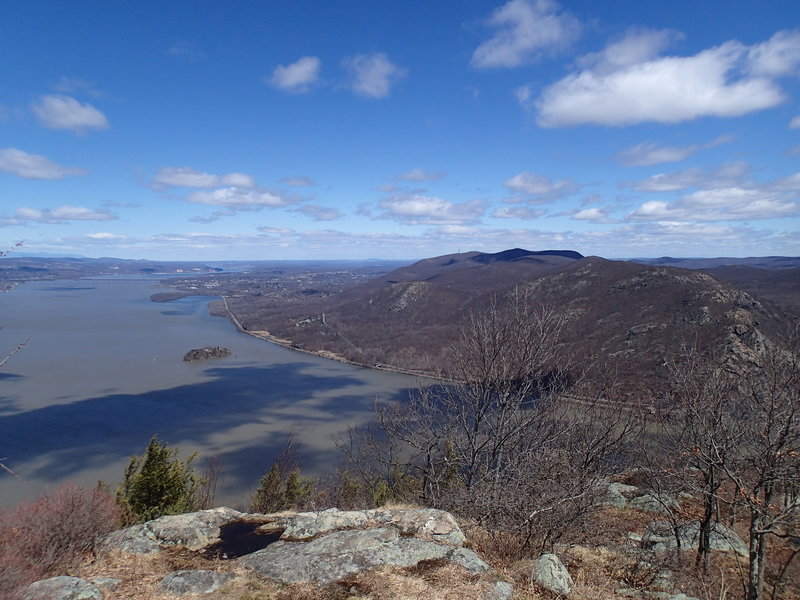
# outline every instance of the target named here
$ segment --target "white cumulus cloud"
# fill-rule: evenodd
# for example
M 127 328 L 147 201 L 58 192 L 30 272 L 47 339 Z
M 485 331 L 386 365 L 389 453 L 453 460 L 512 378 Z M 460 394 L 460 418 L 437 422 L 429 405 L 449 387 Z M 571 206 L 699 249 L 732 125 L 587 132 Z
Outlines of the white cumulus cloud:
M 66 175 L 86 175 L 86 170 L 62 166 L 40 155 L 30 154 L 16 148 L 5 148 L 0 150 L 0 171 L 12 174 L 22 178 L 29 179 L 54 180 L 61 179 Z
M 549 0 L 512 0 L 495 10 L 487 22 L 496 31 L 492 37 L 478 46 L 472 55 L 471 66 L 478 68 L 508 68 L 520 66 L 536 59 L 543 53 L 569 45 L 579 36 L 580 24 L 571 14 L 560 12 L 558 4 Z
M 71 96 L 56 94 L 54 95 L 43 95 L 31 105 L 31 110 L 43 126 L 51 129 L 70 130 L 80 133 L 90 129 L 99 130 L 108 129 L 110 125 L 105 115 L 95 107 L 87 103 L 82 103 Z
M 357 95 L 370 98 L 386 98 L 391 92 L 391 87 L 406 75 L 406 70 L 392 63 L 384 53 L 374 53 L 372 54 L 360 54 L 344 60 L 342 64 L 349 74 L 349 88 Z
M 634 30 L 621 41 L 610 45 L 600 53 L 589 55 L 578 61 L 580 69 L 546 88 L 538 99 L 528 101 L 527 105 L 538 112 L 538 123 L 544 127 L 559 127 L 592 124 L 608 126 L 623 126 L 646 122 L 675 123 L 705 117 L 734 117 L 776 106 L 785 100 L 785 95 L 775 79 L 789 74 L 800 65 L 800 32 L 779 32 L 769 40 L 760 44 L 748 46 L 736 41 L 729 41 L 691 56 L 660 56 L 661 52 L 673 35 L 666 31 Z
M 395 220 L 405 224 L 414 225 L 424 224 L 435 225 L 464 224 L 475 221 L 485 213 L 486 201 L 480 199 L 459 203 L 455 203 L 441 198 L 416 194 L 397 194 L 384 199 L 378 203 L 378 208 L 384 211 L 375 218 Z
M 513 218 L 525 220 L 531 220 L 539 218 L 546 214 L 546 211 L 541 209 L 535 209 L 529 206 L 516 205 L 518 206 L 506 206 L 496 209 L 490 216 L 494 218 L 502 218 L 511 219 Z
M 292 212 L 297 212 L 305 215 L 315 221 L 329 221 L 341 218 L 343 215 L 338 209 L 319 205 L 310 204 L 304 205 L 292 210 Z
M 311 90 L 313 86 L 319 82 L 319 78 L 321 67 L 321 62 L 319 58 L 314 56 L 305 56 L 288 65 L 280 65 L 276 67 L 268 81 L 268 83 L 281 90 L 291 93 L 305 93 Z
M 186 198 L 189 202 L 207 205 L 226 207 L 236 210 L 259 210 L 266 207 L 281 207 L 293 204 L 296 200 L 280 193 L 262 189 L 248 189 L 237 187 L 226 187 L 209 191 L 201 191 L 191 194 Z
M 631 187 L 638 191 L 651 192 L 667 192 L 681 190 L 694 187 L 699 188 L 735 187 L 741 185 L 750 170 L 748 163 L 741 161 L 735 161 L 710 170 L 704 170 L 696 167 L 674 172 L 656 174 L 644 180 L 633 182 L 624 182 L 623 187 Z

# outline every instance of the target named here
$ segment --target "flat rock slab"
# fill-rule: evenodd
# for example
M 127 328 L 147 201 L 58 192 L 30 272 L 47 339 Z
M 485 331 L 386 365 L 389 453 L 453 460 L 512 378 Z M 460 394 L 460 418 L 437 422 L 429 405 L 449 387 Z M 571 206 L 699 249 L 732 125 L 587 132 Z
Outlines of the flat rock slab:
M 288 584 L 306 582 L 312 582 L 322 585 L 339 580 L 346 576 L 385 565 L 401 567 L 415 566 L 421 561 L 439 559 L 450 560 L 474 572 L 489 569 L 487 565 L 471 550 L 449 546 L 413 537 L 402 537 L 399 530 L 393 527 L 385 527 L 362 530 L 337 531 L 306 542 L 295 542 L 279 541 L 264 549 L 238 559 L 243 563 L 266 577 Z
M 235 574 L 208 570 L 180 570 L 169 574 L 162 579 L 158 584 L 160 589 L 171 593 L 180 595 L 187 594 L 204 594 L 213 592 L 217 590 L 223 585 L 234 578 Z
M 114 550 L 131 553 L 148 553 L 157 552 L 165 548 L 180 546 L 192 550 L 202 550 L 215 543 L 219 542 L 221 527 L 230 523 L 250 519 L 257 519 L 263 515 L 250 515 L 225 507 L 178 515 L 166 516 L 115 532 L 105 538 L 101 546 L 102 550 Z
M 31 583 L 21 594 L 22 600 L 103 600 L 103 594 L 97 586 L 81 578 L 65 576 L 59 576 Z

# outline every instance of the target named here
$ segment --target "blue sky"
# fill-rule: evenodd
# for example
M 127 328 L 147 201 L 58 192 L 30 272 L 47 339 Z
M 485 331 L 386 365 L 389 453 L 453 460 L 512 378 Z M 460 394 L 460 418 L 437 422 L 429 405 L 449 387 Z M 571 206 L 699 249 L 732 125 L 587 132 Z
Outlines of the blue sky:
M 795 0 L 554 2 L 549 0 L 471 1 L 248 1 L 139 2 L 7 0 L 0 11 L 0 249 L 24 240 L 25 251 L 154 259 L 418 258 L 467 250 L 568 249 L 607 257 L 800 255 L 800 11 Z

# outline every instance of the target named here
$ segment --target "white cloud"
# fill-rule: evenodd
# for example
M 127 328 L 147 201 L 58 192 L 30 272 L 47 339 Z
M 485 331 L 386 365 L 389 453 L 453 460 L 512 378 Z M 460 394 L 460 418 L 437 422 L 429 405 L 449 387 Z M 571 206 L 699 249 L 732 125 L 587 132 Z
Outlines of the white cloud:
M 304 205 L 292 210 L 292 212 L 297 212 L 305 215 L 316 221 L 329 221 L 338 219 L 344 216 L 339 210 L 335 208 L 309 204 L 308 205 Z
M 632 187 L 638 191 L 653 192 L 665 192 L 681 190 L 694 187 L 701 188 L 734 187 L 740 185 L 749 172 L 749 165 L 742 161 L 727 163 L 716 169 L 706 171 L 695 167 L 675 172 L 656 174 L 644 180 L 633 182 L 623 182 L 623 187 Z
M 5 148 L 0 150 L 0 171 L 12 174 L 22 178 L 29 179 L 54 180 L 61 179 L 66 175 L 84 175 L 88 171 L 81 169 L 61 166 L 41 155 L 29 154 L 16 148 Z
M 541 202 L 552 200 L 576 193 L 581 189 L 581 185 L 574 181 L 567 179 L 553 182 L 548 177 L 527 172 L 522 172 L 505 181 L 503 185 L 514 193 L 535 198 L 529 200 L 537 200 Z
M 78 206 L 65 205 L 54 209 L 37 209 L 26 207 L 21 207 L 17 209 L 13 218 L 19 222 L 35 222 L 53 224 L 58 224 L 68 221 L 106 221 L 115 220 L 119 217 L 107 209 L 103 209 L 95 210 Z
M 271 77 L 269 78 L 268 83 L 281 90 L 291 93 L 305 93 L 311 90 L 314 85 L 318 83 L 321 66 L 321 60 L 314 56 L 305 56 L 288 65 L 280 65 L 274 69 Z
M 598 224 L 614 223 L 619 221 L 610 218 L 608 214 L 607 208 L 591 207 L 574 212 L 571 216 L 571 219 L 581 221 L 585 221 Z
M 186 200 L 193 203 L 230 208 L 237 211 L 242 210 L 259 210 L 266 207 L 283 207 L 295 203 L 297 199 L 280 193 L 259 188 L 255 189 L 248 189 L 232 186 L 209 191 L 200 191 L 189 195 Z
M 547 87 L 539 98 L 526 104 L 538 111 L 538 123 L 545 128 L 593 124 L 608 126 L 623 126 L 646 122 L 675 123 L 705 117 L 734 117 L 776 106 L 785 100 L 785 95 L 774 79 L 788 74 L 799 64 L 800 36 L 797 32 L 780 32 L 762 44 L 747 46 L 736 41 L 730 41 L 690 56 L 657 56 L 671 37 L 670 33 L 638 30 L 631 32 L 622 41 L 610 45 L 602 52 L 586 56 L 578 62 L 582 69 Z
M 414 168 L 414 169 L 396 176 L 397 179 L 414 182 L 419 182 L 437 180 L 446 176 L 446 173 L 440 172 L 426 172 L 422 169 L 418 168 Z
M 90 104 L 84 104 L 69 96 L 63 95 L 41 95 L 37 101 L 32 104 L 31 109 L 43 127 L 54 129 L 70 130 L 81 133 L 89 129 L 102 130 L 109 128 L 109 122 L 103 113 Z
M 297 176 L 282 178 L 281 181 L 285 184 L 294 187 L 310 187 L 316 185 L 316 183 L 313 178 L 306 176 L 299 175 Z
M 344 60 L 342 64 L 348 72 L 350 77 L 349 88 L 355 93 L 360 96 L 372 98 L 385 98 L 390 94 L 392 86 L 406 75 L 406 70 L 392 63 L 384 53 L 375 53 L 370 55 L 361 54 Z
M 733 141 L 732 136 L 723 136 L 707 144 L 678 147 L 666 146 L 650 142 L 644 142 L 618 153 L 615 159 L 627 166 L 650 166 L 670 162 L 679 162 L 702 150 Z
M 530 62 L 540 57 L 543 53 L 562 48 L 573 42 L 579 36 L 580 24 L 572 15 L 559 11 L 559 5 L 549 0 L 511 0 L 492 13 L 487 23 L 496 31 L 492 37 L 477 47 L 473 54 L 470 65 L 477 68 L 507 68 L 516 67 Z
M 748 69 L 754 76 L 775 77 L 780 77 L 797 74 L 797 70 L 800 65 L 800 30 L 793 31 L 782 31 L 775 34 L 766 42 L 751 47 L 748 53 Z
M 375 218 L 396 220 L 402 223 L 411 225 L 428 224 L 434 225 L 459 224 L 473 222 L 485 213 L 486 201 L 479 199 L 461 203 L 455 203 L 436 197 L 417 194 L 397 194 L 389 197 L 379 202 L 377 207 L 384 212 Z
M 629 219 L 638 221 L 735 221 L 778 218 L 799 213 L 800 204 L 785 195 L 765 187 L 734 187 L 699 190 L 685 196 L 674 202 L 656 201 L 646 202 L 630 214 Z
M 232 186 L 246 188 L 252 188 L 256 186 L 255 180 L 249 175 L 241 173 L 232 173 L 225 175 L 216 175 L 198 171 L 190 167 L 163 167 L 153 179 L 153 183 L 156 188 L 162 188 L 166 186 L 198 188 L 211 188 L 225 186 Z
M 507 206 L 496 209 L 491 215 L 492 218 L 512 218 L 526 220 L 531 220 L 539 218 L 546 214 L 546 211 L 541 209 L 537 209 L 527 206 Z
M 798 115 L 791 119 L 791 120 L 789 124 L 789 128 L 792 129 L 800 129 L 800 115 Z

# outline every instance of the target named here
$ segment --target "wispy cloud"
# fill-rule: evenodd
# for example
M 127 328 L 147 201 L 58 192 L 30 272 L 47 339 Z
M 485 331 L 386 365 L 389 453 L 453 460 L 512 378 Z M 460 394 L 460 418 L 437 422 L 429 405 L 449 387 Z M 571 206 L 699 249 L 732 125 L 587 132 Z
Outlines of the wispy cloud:
M 533 61 L 545 54 L 569 45 L 577 38 L 580 32 L 580 25 L 577 19 L 567 12 L 560 11 L 558 4 L 549 0 L 511 0 L 494 11 L 487 24 L 495 30 L 494 35 L 488 40 L 479 45 L 474 52 L 470 64 L 477 68 L 507 68 L 516 67 Z
M 271 76 L 267 79 L 267 83 L 283 91 L 291 93 L 298 94 L 309 92 L 319 81 L 319 77 L 321 68 L 321 62 L 319 58 L 314 56 L 305 56 L 290 64 L 286 65 L 280 65 L 275 68 Z
M 21 207 L 16 210 L 12 218 L 20 223 L 29 222 L 52 224 L 62 224 L 69 221 L 109 221 L 118 219 L 118 216 L 107 209 L 90 209 L 85 207 L 65 205 L 52 209 L 37 209 L 26 207 Z
M 391 62 L 385 53 L 374 53 L 372 54 L 360 54 L 343 60 L 342 64 L 349 76 L 348 87 L 357 95 L 369 98 L 384 98 L 390 95 L 392 87 L 407 75 L 407 71 Z
M 166 53 L 170 56 L 174 58 L 189 62 L 198 62 L 204 60 L 206 57 L 206 53 L 194 42 L 184 40 L 177 42 L 167 49 Z
M 407 172 L 396 175 L 396 179 L 413 182 L 420 182 L 437 180 L 446 176 L 446 173 L 442 172 L 425 172 L 423 169 L 415 168 Z
M 231 173 L 224 175 L 216 175 L 196 170 L 190 167 L 164 167 L 157 173 L 152 182 L 153 187 L 160 190 L 169 187 L 210 188 L 226 186 L 233 186 L 247 188 L 252 188 L 256 186 L 256 182 L 252 176 L 242 173 Z
M 631 187 L 637 191 L 648 192 L 668 192 L 682 190 L 694 187 L 699 188 L 734 187 L 743 183 L 750 170 L 749 165 L 742 161 L 727 163 L 715 169 L 705 170 L 696 167 L 669 173 L 660 173 L 639 181 L 622 183 L 622 187 Z
M 41 155 L 30 154 L 16 148 L 5 148 L 0 150 L 0 171 L 27 179 L 54 180 L 61 179 L 66 175 L 85 175 L 88 171 L 82 169 L 62 166 Z
M 310 187 L 316 185 L 316 183 L 314 179 L 310 177 L 301 175 L 283 178 L 280 181 L 286 185 L 293 187 Z
M 735 139 L 731 136 L 722 136 L 706 144 L 698 144 L 680 147 L 668 146 L 650 142 L 644 142 L 617 154 L 615 159 L 627 166 L 650 166 L 665 163 L 682 161 L 700 151 L 731 142 Z
M 704 117 L 734 117 L 773 107 L 783 102 L 786 97 L 776 80 L 794 72 L 800 64 L 800 31 L 780 31 L 763 43 L 749 46 L 736 41 L 729 41 L 691 56 L 660 56 L 663 49 L 676 36 L 670 31 L 632 30 L 624 39 L 578 61 L 580 69 L 546 88 L 537 99 L 529 98 L 524 104 L 537 112 L 539 125 L 546 127 L 563 127 L 587 124 L 622 126 L 645 122 L 676 123 Z
M 458 203 L 453 202 L 437 197 L 411 193 L 392 195 L 380 201 L 377 206 L 381 213 L 373 218 L 394 220 L 404 224 L 413 225 L 427 224 L 432 225 L 457 224 L 473 222 L 480 218 L 486 210 L 486 201 L 481 199 Z
M 105 115 L 95 107 L 87 103 L 82 103 L 68 95 L 42 95 L 31 106 L 32 111 L 42 126 L 52 129 L 69 130 L 79 133 L 83 133 L 87 130 L 104 130 L 110 127 L 109 123 Z
M 293 212 L 297 212 L 305 215 L 315 221 L 330 221 L 339 219 L 345 216 L 336 208 L 312 204 L 307 204 L 291 210 Z
M 798 115 L 791 119 L 791 120 L 789 124 L 789 128 L 792 129 L 800 129 L 800 115 Z
M 529 202 L 545 202 L 564 197 L 578 192 L 582 186 L 573 180 L 567 179 L 553 181 L 547 176 L 526 172 L 522 172 L 504 181 L 503 185 L 513 193 L 518 195 L 525 196 Z
M 545 215 L 546 211 L 542 209 L 535 209 L 529 206 L 516 205 L 518 206 L 506 206 L 496 209 L 491 215 L 492 218 L 514 219 L 531 220 L 539 218 Z

